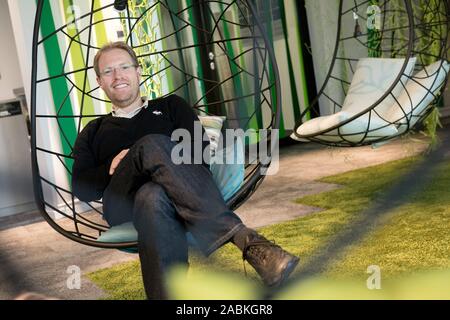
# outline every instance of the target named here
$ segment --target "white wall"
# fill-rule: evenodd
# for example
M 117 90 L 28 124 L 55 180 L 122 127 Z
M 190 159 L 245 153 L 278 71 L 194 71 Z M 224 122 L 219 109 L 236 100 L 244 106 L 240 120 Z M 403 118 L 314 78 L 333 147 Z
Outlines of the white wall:
M 25 118 L 22 114 L 14 116 L 0 118 L 0 217 L 17 213 L 34 210 L 35 206 L 32 185 L 31 163 L 30 156 L 30 146 Z M 0 38 L 1 42 L 0 49 L 0 102 L 8 100 L 16 99 L 13 89 L 24 87 L 19 59 L 12 26 L 12 19 L 10 17 L 8 0 L 0 0 Z
M 14 36 L 16 50 L 15 55 L 18 59 L 20 73 L 21 73 L 28 106 L 30 106 L 31 84 L 31 67 L 32 45 L 33 32 L 36 6 L 35 1 L 23 0 L 7 0 L 9 8 L 9 12 L 12 26 L 11 36 Z M 0 0 L 0 1 L 5 2 L 6 0 Z
M 0 49 L 0 101 L 10 100 L 15 98 L 13 91 L 13 89 L 23 87 L 22 77 L 17 56 L 17 52 L 12 29 L 7 0 L 0 0 L 0 38 L 1 42 Z
M 28 106 L 30 106 L 31 86 L 31 74 L 32 46 L 35 16 L 36 12 L 36 2 L 28 0 L 8 0 L 9 10 L 11 18 L 13 33 L 17 49 L 17 54 L 23 79 Z M 47 160 L 46 156 L 42 153 L 38 153 L 38 158 L 40 174 L 51 181 L 55 181 L 56 177 L 60 177 L 67 180 L 64 169 L 61 170 L 61 162 L 57 161 L 54 156 L 52 160 Z M 36 125 L 46 125 L 49 130 L 42 130 L 36 135 L 36 139 L 39 146 L 49 149 L 48 145 L 59 145 L 59 140 L 54 138 L 59 136 L 55 132 L 55 122 L 47 119 L 41 119 Z M 36 105 L 46 108 L 52 108 L 53 105 L 50 86 L 46 84 L 41 90 L 41 94 L 37 98 Z M 63 202 L 52 189 L 48 185 L 44 184 L 43 191 L 45 199 L 57 207 Z M 38 79 L 48 76 L 44 72 L 47 68 L 44 55 L 41 53 L 38 57 L 38 63 L 41 67 L 37 75 Z M 51 150 L 58 151 L 56 146 Z M 42 110 L 41 114 L 46 114 Z
M 26 0 L 7 0 L 12 24 L 13 35 L 17 49 L 16 55 L 17 55 L 23 80 L 26 97 L 29 107 L 31 94 L 32 48 L 34 25 L 36 10 L 36 1 Z M 46 179 L 65 189 L 69 189 L 69 183 L 66 171 L 61 162 L 55 157 L 39 151 L 37 155 L 39 165 L 40 175 Z M 36 136 L 37 145 L 42 148 L 59 152 L 61 147 L 56 121 L 52 119 L 40 118 L 36 124 L 38 128 Z M 51 88 L 49 82 L 43 82 L 39 88 L 39 94 L 36 98 L 36 105 L 40 114 L 53 114 L 55 109 L 52 97 Z M 71 209 L 66 206 L 63 200 L 48 184 L 42 183 L 44 199 L 54 207 L 67 213 L 71 212 Z M 37 64 L 39 67 L 37 71 L 37 78 L 42 79 L 48 77 L 47 69 L 47 63 L 41 46 L 37 59 Z M 58 218 L 59 214 L 49 207 L 45 207 L 48 214 Z M 63 17 L 53 12 L 57 25 L 61 25 Z M 60 4 L 59 0 L 52 0 L 50 3 L 55 6 L 52 11 L 58 10 Z M 66 200 L 70 201 L 70 196 L 64 193 Z M 86 207 L 83 207 L 77 211 L 85 211 Z M 43 125 L 46 130 L 39 130 Z

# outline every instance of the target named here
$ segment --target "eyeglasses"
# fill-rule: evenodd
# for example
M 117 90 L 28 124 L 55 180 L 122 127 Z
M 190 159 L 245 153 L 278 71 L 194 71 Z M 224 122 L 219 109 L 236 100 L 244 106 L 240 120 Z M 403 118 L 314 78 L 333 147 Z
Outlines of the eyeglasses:
M 113 73 L 117 71 L 118 70 L 123 73 L 126 73 L 131 72 L 132 68 L 136 68 L 137 66 L 133 64 L 123 64 L 116 67 L 110 67 L 105 69 L 99 74 L 104 77 L 109 77 L 113 75 Z

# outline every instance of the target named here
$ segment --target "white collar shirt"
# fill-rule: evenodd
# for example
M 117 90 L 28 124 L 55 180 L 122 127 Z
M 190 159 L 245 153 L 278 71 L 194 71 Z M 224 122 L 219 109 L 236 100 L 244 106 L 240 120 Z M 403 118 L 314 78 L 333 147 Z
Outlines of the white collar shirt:
M 148 98 L 146 97 L 142 97 L 143 103 L 141 106 L 127 113 L 121 109 L 114 106 L 113 105 L 112 116 L 114 117 L 118 117 L 131 119 L 132 118 L 140 112 L 142 108 L 147 108 L 148 104 Z

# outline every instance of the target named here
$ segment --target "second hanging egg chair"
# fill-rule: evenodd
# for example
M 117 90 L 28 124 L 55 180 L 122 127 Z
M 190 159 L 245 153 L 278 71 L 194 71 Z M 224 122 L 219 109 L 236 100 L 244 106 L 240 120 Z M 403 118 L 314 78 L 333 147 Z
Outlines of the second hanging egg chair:
M 328 72 L 317 96 L 303 112 L 291 136 L 295 140 L 316 142 L 333 146 L 357 146 L 378 143 L 392 139 L 409 131 L 426 117 L 438 103 L 447 81 L 450 67 L 449 60 L 449 47 L 450 13 L 448 0 L 340 0 L 339 7 L 336 40 Z

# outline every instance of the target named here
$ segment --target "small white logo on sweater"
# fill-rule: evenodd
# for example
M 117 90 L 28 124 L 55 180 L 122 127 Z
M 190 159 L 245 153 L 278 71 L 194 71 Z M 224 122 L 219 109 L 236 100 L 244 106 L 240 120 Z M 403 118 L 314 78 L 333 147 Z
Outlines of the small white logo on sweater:
M 160 111 L 156 110 L 152 112 L 154 113 L 152 114 L 159 115 L 157 116 L 162 115 L 162 112 Z

